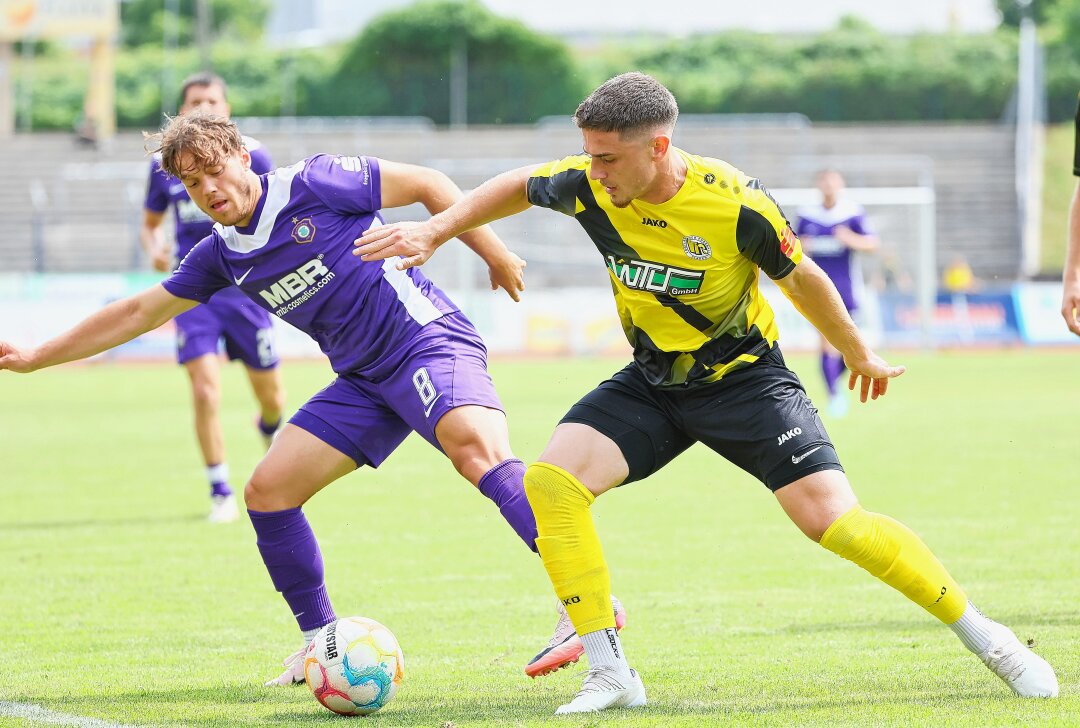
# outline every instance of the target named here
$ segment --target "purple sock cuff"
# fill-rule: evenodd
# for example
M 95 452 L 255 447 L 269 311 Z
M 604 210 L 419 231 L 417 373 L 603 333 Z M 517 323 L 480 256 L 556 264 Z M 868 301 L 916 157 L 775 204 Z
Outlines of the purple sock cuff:
M 478 484 L 478 488 L 482 494 L 501 506 L 505 500 L 519 489 L 523 492 L 523 487 L 521 483 L 525 470 L 525 465 L 522 460 L 512 458 L 504 461 L 497 465 L 482 476 Z M 515 470 L 520 470 L 521 476 L 515 477 Z M 515 483 L 519 487 L 514 487 Z
M 498 506 L 503 517 L 523 541 L 532 551 L 536 551 L 535 541 L 537 536 L 537 529 L 533 512 L 525 494 L 523 480 L 526 468 L 524 463 L 517 459 L 508 459 L 490 470 L 483 476 L 478 484 L 479 491 Z
M 227 482 L 222 481 L 218 481 L 211 484 L 211 496 L 227 496 L 232 494 L 233 492 Z
M 258 428 L 261 433 L 268 436 L 273 435 L 280 427 L 283 419 L 280 417 L 272 424 L 266 424 L 260 415 L 257 421 Z

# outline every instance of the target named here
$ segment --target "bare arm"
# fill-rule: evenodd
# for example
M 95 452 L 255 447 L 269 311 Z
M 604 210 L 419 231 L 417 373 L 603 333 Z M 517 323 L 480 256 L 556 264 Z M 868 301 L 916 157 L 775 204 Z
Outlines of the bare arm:
M 356 241 L 357 249 L 353 252 L 366 260 L 380 260 L 397 255 L 402 257 L 397 268 L 403 269 L 424 263 L 437 248 L 451 238 L 459 236 L 469 244 L 463 234 L 487 223 L 522 212 L 530 206 L 527 196 L 527 181 L 536 167 L 529 166 L 503 173 L 487 181 L 425 222 L 419 224 L 399 223 L 372 229 Z
M 804 257 L 791 273 L 776 282 L 785 294 L 808 321 L 815 326 L 842 355 L 850 371 L 849 388 L 853 389 L 861 377 L 861 400 L 865 402 L 869 393 L 872 400 L 886 393 L 889 379 L 901 375 L 905 370 L 903 366 L 894 367 L 889 365 L 871 350 L 848 313 L 833 283 L 810 258 Z
M 144 251 L 150 259 L 154 269 L 160 272 L 166 272 L 171 268 L 172 251 L 165 239 L 163 228 L 164 213 L 144 208 L 143 220 L 139 232 L 139 239 Z
M 1063 295 L 1061 312 L 1070 330 L 1080 337 L 1080 180 L 1077 181 L 1070 207 L 1068 227 L 1068 242 L 1063 274 Z
M 382 202 L 384 207 L 396 207 L 420 202 L 434 217 L 443 212 L 463 198 L 461 191 L 451 179 L 441 172 L 424 167 L 380 160 L 380 169 Z M 522 270 L 526 263 L 510 251 L 489 226 L 484 225 L 460 234 L 461 240 L 488 265 L 492 291 L 503 287 L 514 301 L 518 301 L 520 291 L 524 289 Z M 396 267 L 403 269 L 410 266 L 404 260 Z M 363 259 L 383 259 L 389 255 Z
M 857 252 L 874 252 L 878 249 L 880 242 L 877 236 L 858 233 L 845 225 L 838 225 L 833 232 L 835 237 L 845 246 Z
M 66 332 L 34 349 L 21 350 L 5 342 L 0 342 L 0 369 L 26 373 L 50 366 L 85 358 L 115 347 L 159 326 L 171 318 L 195 306 L 198 302 L 173 296 L 160 284 L 138 294 L 112 303 L 84 320 Z

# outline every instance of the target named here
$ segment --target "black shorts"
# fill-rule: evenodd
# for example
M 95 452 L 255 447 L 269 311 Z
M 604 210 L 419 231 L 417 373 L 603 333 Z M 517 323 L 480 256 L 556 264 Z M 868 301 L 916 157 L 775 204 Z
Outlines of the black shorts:
M 586 424 L 616 442 L 630 468 L 625 484 L 648 477 L 698 441 L 763 482 L 772 492 L 813 472 L 831 469 L 843 470 L 828 434 L 796 375 L 787 367 L 777 346 L 751 366 L 732 372 L 716 382 L 688 387 L 660 388 L 650 385 L 633 362 L 597 387 L 572 407 L 561 422 Z

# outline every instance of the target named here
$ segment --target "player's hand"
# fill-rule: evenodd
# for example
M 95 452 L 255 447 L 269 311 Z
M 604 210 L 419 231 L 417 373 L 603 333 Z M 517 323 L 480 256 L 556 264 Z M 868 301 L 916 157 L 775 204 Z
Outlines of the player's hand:
M 437 247 L 433 235 L 428 232 L 424 224 L 413 222 L 403 222 L 376 227 L 369 230 L 362 236 L 354 241 L 356 248 L 353 253 L 365 261 L 383 260 L 395 256 L 400 256 L 401 260 L 395 265 L 398 271 L 421 265 L 429 259 Z
M 520 292 L 524 290 L 523 272 L 527 262 L 508 250 L 505 256 L 489 266 L 489 276 L 493 292 L 502 287 L 515 302 L 520 302 Z
M 1070 331 L 1079 336 L 1080 336 L 1080 281 L 1065 283 L 1063 294 L 1061 313 Z
M 151 260 L 151 264 L 154 270 L 160 272 L 169 272 L 172 267 L 172 252 L 170 248 L 166 246 L 158 246 L 153 249 Z
M 28 373 L 34 371 L 35 367 L 28 352 L 21 350 L 6 342 L 0 341 L 0 370 L 8 370 L 19 373 Z
M 889 380 L 903 374 L 907 370 L 902 366 L 891 366 L 872 351 L 868 351 L 859 357 L 845 357 L 845 363 L 850 372 L 848 386 L 850 390 L 855 390 L 857 383 L 860 387 L 860 401 L 866 403 L 869 394 L 870 399 L 875 399 L 886 394 Z

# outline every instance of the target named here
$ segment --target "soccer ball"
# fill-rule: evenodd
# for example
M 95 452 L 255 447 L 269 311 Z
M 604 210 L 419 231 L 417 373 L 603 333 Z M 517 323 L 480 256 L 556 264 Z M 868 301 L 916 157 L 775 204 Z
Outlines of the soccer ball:
M 396 639 L 390 630 L 375 620 L 362 617 L 352 617 L 337 620 L 323 627 L 317 634 L 305 653 L 304 672 L 307 684 L 319 702 L 333 712 L 345 715 L 367 715 L 380 709 L 394 697 L 403 679 L 403 655 Z

